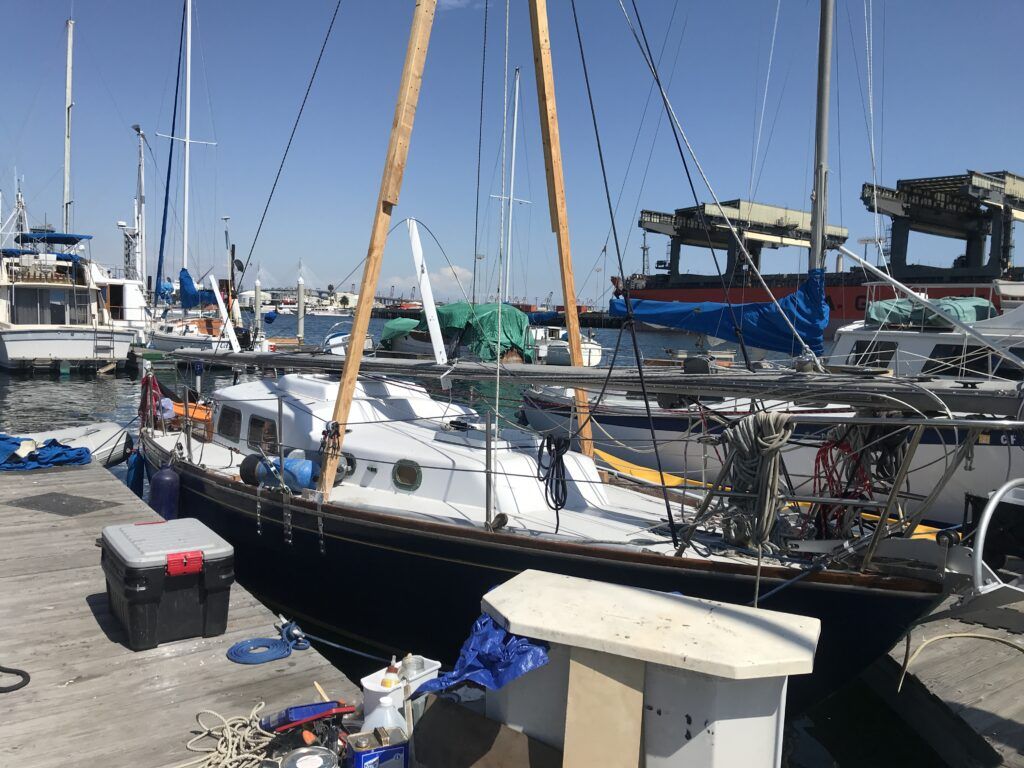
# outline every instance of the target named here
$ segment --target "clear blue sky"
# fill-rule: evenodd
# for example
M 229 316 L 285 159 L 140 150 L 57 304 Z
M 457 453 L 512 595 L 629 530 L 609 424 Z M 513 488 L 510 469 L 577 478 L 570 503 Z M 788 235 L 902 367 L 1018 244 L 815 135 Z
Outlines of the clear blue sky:
M 874 0 L 874 105 L 882 184 L 910 177 L 1002 169 L 1024 172 L 1018 127 L 1024 122 L 1024 101 L 1013 83 L 1024 5 L 1018 0 Z M 254 257 L 274 283 L 292 283 L 301 257 L 313 283 L 341 282 L 365 253 L 412 8 L 407 0 L 345 0 Z M 193 81 L 193 138 L 218 142 L 193 148 L 192 263 L 224 273 L 222 216 L 230 216 L 232 238 L 246 255 L 335 1 L 231 2 L 197 0 Z M 94 234 L 93 257 L 110 264 L 121 261 L 117 219 L 130 220 L 135 170 L 134 122 L 143 125 L 159 163 L 147 166 L 151 264 L 155 264 L 167 142 L 155 134 L 169 132 L 181 2 L 81 1 L 73 6 L 76 28 L 73 166 L 74 230 Z M 776 5 L 772 0 L 638 1 L 656 51 L 667 37 L 662 68 L 674 105 L 720 198 L 746 197 Z M 483 0 L 440 0 L 405 182 L 395 221 L 413 215 L 433 229 L 462 276 L 471 270 Z M 73 10 L 68 2 L 5 3 L 5 74 L 0 79 L 0 190 L 9 213 L 15 169 L 21 174 L 32 221 L 60 222 L 65 17 Z M 816 0 L 782 0 L 759 154 L 758 200 L 793 207 L 808 206 L 818 7 Z M 609 226 L 570 5 L 554 0 L 549 7 L 574 259 L 582 298 L 597 298 L 615 269 L 600 257 Z M 615 0 L 577 1 L 613 194 L 619 195 L 651 82 Z M 852 241 L 874 228 L 857 195 L 871 173 L 867 136 L 864 2 L 838 0 L 837 66 L 833 71 L 830 221 L 850 227 Z M 526 2 L 514 0 L 511 10 L 511 67 L 523 67 L 516 196 L 533 204 L 517 206 L 512 293 L 532 299 L 558 289 L 554 239 L 549 230 Z M 636 207 L 670 210 L 693 203 L 665 120 L 655 140 L 661 105 L 652 98 L 637 144 L 618 215 L 627 273 L 640 268 L 639 237 L 633 214 Z M 498 150 L 501 131 L 504 1 L 491 0 L 480 222 L 483 292 L 493 292 L 497 239 Z M 411 285 L 411 258 L 403 227 L 388 242 L 381 291 Z M 168 242 L 171 270 L 180 264 L 180 164 Z M 916 238 L 918 261 L 943 261 L 956 247 Z M 797 268 L 796 252 L 766 255 L 766 270 Z M 458 297 L 450 272 L 437 275 L 436 294 Z M 432 272 L 445 272 L 444 258 L 429 241 L 425 252 Z M 652 260 L 663 257 L 665 238 L 651 238 Z M 696 262 L 691 271 L 712 272 L 710 262 Z

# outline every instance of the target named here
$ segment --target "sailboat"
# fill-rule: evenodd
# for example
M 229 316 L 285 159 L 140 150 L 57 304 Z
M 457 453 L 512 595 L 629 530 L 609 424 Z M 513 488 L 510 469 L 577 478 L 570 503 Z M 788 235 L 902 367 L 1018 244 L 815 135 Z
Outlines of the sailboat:
M 149 334 L 148 348 L 164 352 L 184 348 L 198 350 L 238 350 L 238 343 L 215 279 L 211 274 L 209 291 L 197 288 L 188 270 L 191 167 L 191 103 L 192 0 L 186 0 L 184 25 L 185 65 L 185 109 L 183 147 L 184 152 L 182 235 L 182 267 L 180 271 L 178 288 L 181 313 L 172 313 L 169 307 L 155 320 Z M 162 249 L 157 279 L 162 280 Z M 170 136 L 172 142 L 180 139 Z M 190 316 L 189 310 L 197 310 Z
M 876 521 L 877 534 L 834 541 L 806 538 L 811 554 L 743 545 L 714 521 L 678 520 L 677 506 L 643 492 L 604 482 L 591 456 L 515 428 L 496 429 L 491 417 L 431 395 L 408 380 L 359 376 L 371 303 L 359 302 L 340 380 L 328 373 L 286 375 L 226 387 L 214 393 L 206 424 L 168 423 L 147 411 L 141 435 L 144 454 L 151 467 L 170 462 L 181 477 L 180 510 L 203 520 L 234 543 L 238 576 L 267 602 L 321 632 L 380 650 L 416 647 L 450 658 L 479 609 L 479 594 L 527 567 L 736 603 L 750 603 L 821 618 L 822 629 L 814 675 L 790 682 L 790 704 L 798 708 L 831 691 L 889 649 L 911 624 L 930 611 L 950 590 L 964 588 L 970 553 L 963 546 L 941 546 L 935 539 L 888 536 L 888 508 Z M 360 296 L 372 296 L 406 159 L 436 0 L 420 0 L 416 8 Z M 532 0 L 530 7 L 554 230 L 558 236 L 571 353 L 578 367 L 581 360 L 569 248 L 545 2 Z M 807 512 L 796 499 L 777 507 L 775 491 L 752 495 L 776 510 L 797 530 Z M 323 355 L 309 357 L 303 367 L 334 365 Z M 183 358 L 215 360 L 233 355 L 195 354 Z M 976 427 L 968 420 L 934 428 Z M 584 451 L 593 437 L 581 424 Z M 855 510 L 858 499 L 835 501 Z M 832 23 L 823 11 L 823 29 Z

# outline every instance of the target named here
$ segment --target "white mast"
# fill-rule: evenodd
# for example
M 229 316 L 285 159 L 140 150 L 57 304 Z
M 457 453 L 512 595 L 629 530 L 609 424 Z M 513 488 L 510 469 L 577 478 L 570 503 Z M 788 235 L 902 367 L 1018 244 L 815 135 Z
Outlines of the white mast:
M 516 66 L 514 74 L 513 109 L 513 120 L 511 144 L 511 161 L 508 200 L 507 235 L 504 294 L 507 300 L 510 289 L 510 268 L 512 257 L 513 208 L 516 201 L 514 195 L 515 169 L 516 161 L 517 126 L 518 120 L 520 76 L 520 69 Z
M 72 97 L 73 42 L 74 19 L 68 19 L 66 23 L 67 35 L 65 121 L 64 152 L 63 181 L 62 216 L 62 228 L 65 233 L 70 230 L 70 210 L 72 202 L 70 198 L 71 129 L 71 117 L 73 104 Z
M 191 56 L 192 34 L 192 0 L 186 0 L 186 65 L 185 88 L 185 123 L 184 146 L 184 199 L 183 222 L 183 248 L 182 267 L 187 270 L 188 262 L 189 219 L 190 168 L 191 92 Z
M 132 126 L 138 135 L 139 142 L 138 147 L 138 163 L 135 213 L 136 247 L 136 274 L 139 280 L 145 285 L 146 277 L 146 229 L 145 206 L 145 178 L 144 174 L 145 160 L 144 151 L 145 135 L 138 124 Z

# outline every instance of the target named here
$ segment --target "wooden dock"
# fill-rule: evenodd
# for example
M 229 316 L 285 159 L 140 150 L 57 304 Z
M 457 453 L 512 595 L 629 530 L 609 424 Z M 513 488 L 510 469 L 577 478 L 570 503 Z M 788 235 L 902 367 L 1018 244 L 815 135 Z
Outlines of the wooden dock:
M 96 539 L 105 525 L 157 519 L 156 515 L 107 470 L 93 466 L 0 474 L 0 665 L 23 669 L 32 675 L 27 687 L 0 696 L 0 765 L 44 768 L 73 765 L 120 765 L 147 768 L 171 767 L 198 756 L 185 750 L 185 743 L 194 734 L 196 712 L 211 708 L 227 717 L 246 713 L 263 700 L 267 711 L 318 700 L 312 681 L 317 680 L 331 697 L 352 701 L 358 690 L 314 649 L 295 652 L 288 658 L 261 665 L 238 665 L 224 656 L 229 645 L 246 638 L 274 635 L 274 615 L 238 584 L 232 586 L 227 634 L 217 637 L 185 640 L 134 653 L 123 644 L 124 633 L 109 609 Z M 14 682 L 5 676 L 0 685 Z
M 901 643 L 865 673 L 865 680 L 951 767 L 1008 766 L 1024 768 L 1024 654 L 1000 643 L 972 638 L 955 637 L 937 640 L 926 647 L 913 662 L 899 693 L 897 687 L 905 653 L 905 644 Z M 998 623 L 1024 632 L 1024 606 L 1024 602 L 990 612 L 985 618 L 991 625 L 947 619 L 932 621 L 914 629 L 911 640 L 911 654 L 928 639 L 951 634 L 970 633 L 1000 638 L 1024 648 L 1024 636 L 999 627 Z

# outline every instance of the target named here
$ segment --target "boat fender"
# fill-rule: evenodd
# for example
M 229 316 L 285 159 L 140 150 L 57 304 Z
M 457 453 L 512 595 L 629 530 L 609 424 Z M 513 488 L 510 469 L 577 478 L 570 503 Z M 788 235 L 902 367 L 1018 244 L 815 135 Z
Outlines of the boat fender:
M 292 491 L 315 488 L 321 471 L 319 464 L 305 458 L 285 458 L 283 480 Z M 273 487 L 279 484 L 278 474 L 281 462 L 275 458 L 272 462 L 264 460 L 259 462 L 256 467 L 256 474 L 260 483 Z
M 239 468 L 240 479 L 246 484 L 253 486 L 259 486 L 260 479 L 257 473 L 257 469 L 263 461 L 262 457 L 257 454 L 249 454 L 243 460 Z
M 177 472 L 168 464 L 164 463 L 159 471 L 154 474 L 150 480 L 149 506 L 166 520 L 178 518 L 180 478 Z

